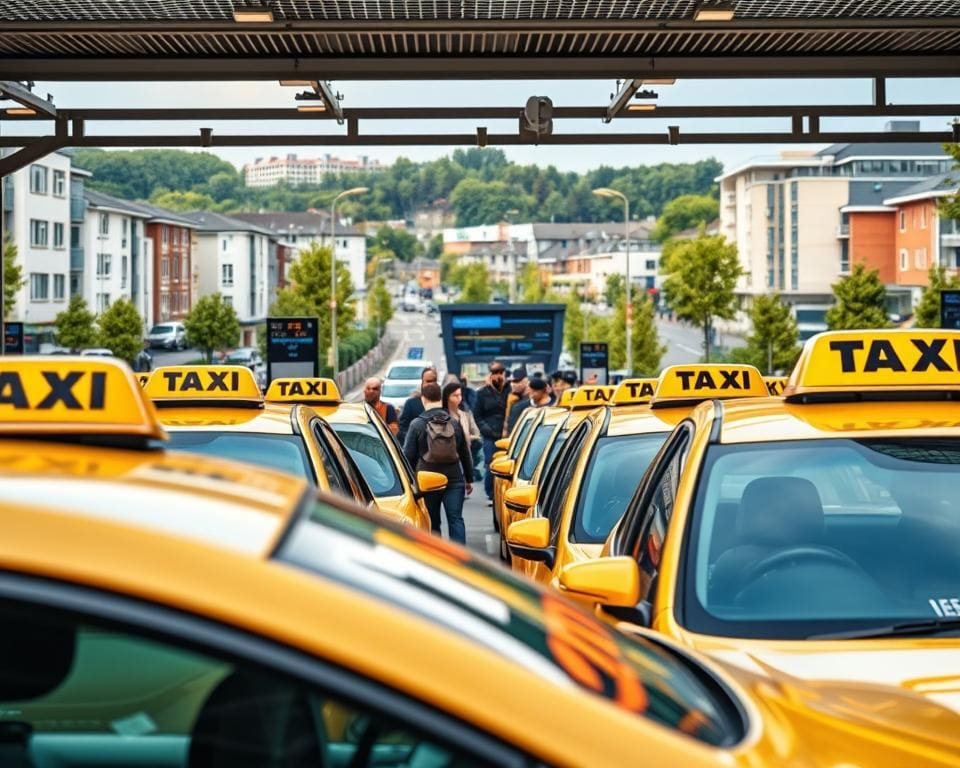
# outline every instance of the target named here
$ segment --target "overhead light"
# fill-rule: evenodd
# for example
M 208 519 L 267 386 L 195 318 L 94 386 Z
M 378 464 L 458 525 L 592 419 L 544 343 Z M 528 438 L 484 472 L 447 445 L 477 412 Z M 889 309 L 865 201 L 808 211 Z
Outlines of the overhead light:
M 672 85 L 676 83 L 676 78 L 660 78 L 648 79 L 644 78 L 642 81 L 643 85 Z
M 5 114 L 12 116 L 33 116 L 37 115 L 37 111 L 28 107 L 11 107 L 5 109 Z
M 730 21 L 734 18 L 735 10 L 732 4 L 722 2 L 701 3 L 695 10 L 694 17 L 694 22 L 715 22 Z
M 315 86 L 316 81 L 308 80 L 280 80 L 279 82 L 280 86 L 287 87 L 306 87 L 310 88 Z
M 633 112 L 642 111 L 652 111 L 656 109 L 656 104 L 648 103 L 641 103 L 637 104 L 631 104 L 627 107 L 627 111 Z
M 312 105 L 297 105 L 297 112 L 325 112 L 327 107 L 323 104 L 314 104 Z
M 269 4 L 264 2 L 253 2 L 233 9 L 233 18 L 236 23 L 269 23 L 274 21 L 274 17 L 273 12 Z

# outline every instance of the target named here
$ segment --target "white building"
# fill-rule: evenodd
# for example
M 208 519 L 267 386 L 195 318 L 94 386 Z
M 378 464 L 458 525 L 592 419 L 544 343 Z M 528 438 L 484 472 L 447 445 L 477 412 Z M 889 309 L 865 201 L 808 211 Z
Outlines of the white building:
M 312 210 L 303 212 L 237 213 L 234 218 L 270 231 L 279 239 L 292 246 L 296 254 L 314 244 L 329 245 L 331 234 L 329 212 Z M 366 235 L 355 228 L 338 221 L 334 231 L 336 259 L 348 266 L 355 291 L 364 292 L 366 285 Z
M 265 322 L 271 300 L 271 253 L 276 254 L 276 250 L 271 248 L 272 232 L 256 225 L 217 213 L 203 212 L 183 214 L 195 223 L 194 260 L 198 275 L 198 298 L 220 292 L 225 302 L 233 306 L 241 322 L 242 333 L 239 346 L 252 346 L 256 344 L 257 326 Z
M 274 156 L 267 159 L 258 158 L 252 163 L 243 165 L 245 185 L 249 187 L 269 187 L 283 182 L 293 186 L 309 184 L 318 185 L 326 174 L 345 174 L 361 172 L 378 172 L 387 168 L 378 161 L 364 156 L 357 158 L 338 158 L 327 154 L 319 158 L 300 158 L 294 153 L 289 153 L 282 157 Z

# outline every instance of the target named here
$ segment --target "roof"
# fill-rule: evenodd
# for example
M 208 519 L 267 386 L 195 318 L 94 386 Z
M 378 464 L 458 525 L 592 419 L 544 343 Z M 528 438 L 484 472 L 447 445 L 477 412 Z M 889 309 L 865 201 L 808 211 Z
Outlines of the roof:
M 148 220 L 160 220 L 176 224 L 182 225 L 189 228 L 194 228 L 194 224 L 184 213 L 174 212 L 164 208 L 148 203 L 139 201 L 135 202 L 126 201 L 128 206 L 142 212 L 147 216 Z
M 191 221 L 198 232 L 206 233 L 229 232 L 250 232 L 269 236 L 273 236 L 277 233 L 264 226 L 215 212 L 203 211 L 201 212 L 192 212 L 183 214 Z
M 223 432 L 240 432 L 252 434 L 271 434 L 290 435 L 294 433 L 288 405 L 266 404 L 263 409 L 253 409 L 245 407 L 232 407 L 227 403 L 205 407 L 178 405 L 172 402 L 157 411 L 158 420 L 169 433 L 183 430 Z
M 929 198 L 942 197 L 956 192 L 960 186 L 960 180 L 958 180 L 956 172 L 930 177 L 900 190 L 887 197 L 884 202 L 889 205 Z
M 97 191 L 85 186 L 84 189 L 84 197 L 90 206 L 96 208 L 108 208 L 118 210 L 142 218 L 149 218 L 149 215 L 140 207 L 130 201 L 125 200 Z
M 330 221 L 329 214 L 319 211 L 315 213 L 309 212 L 275 212 L 253 213 L 237 213 L 231 214 L 231 218 L 240 221 L 245 222 L 281 235 L 313 235 L 329 237 L 330 233 Z M 347 226 L 337 222 L 335 229 L 335 236 L 353 236 L 364 237 L 363 233 L 353 226 Z
M 878 207 L 884 206 L 889 198 L 903 194 L 906 189 L 915 185 L 913 180 L 898 181 L 886 180 L 882 182 L 868 181 L 861 181 L 851 178 L 848 190 L 848 205 L 859 207 L 863 206 Z
M 872 143 L 857 143 L 833 144 L 816 153 L 818 157 L 832 156 L 835 164 L 850 160 L 858 157 L 931 157 L 946 158 L 947 155 L 940 144 L 934 143 L 906 142 L 890 143 L 870 142 Z

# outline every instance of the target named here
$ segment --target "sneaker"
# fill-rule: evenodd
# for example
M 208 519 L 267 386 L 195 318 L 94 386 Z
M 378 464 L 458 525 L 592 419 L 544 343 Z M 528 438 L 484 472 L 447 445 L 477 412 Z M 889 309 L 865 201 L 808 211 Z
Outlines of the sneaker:
M 488 500 L 487 505 L 488 507 L 492 507 L 494 503 L 493 500 Z

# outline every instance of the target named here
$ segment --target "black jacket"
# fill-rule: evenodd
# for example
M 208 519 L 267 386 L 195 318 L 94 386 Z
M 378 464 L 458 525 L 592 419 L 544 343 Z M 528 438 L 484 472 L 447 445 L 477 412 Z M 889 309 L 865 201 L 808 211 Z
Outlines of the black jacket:
M 421 396 L 415 396 L 407 399 L 404 404 L 399 417 L 399 426 L 398 439 L 403 446 L 406 435 L 412 421 L 424 411 Z
M 482 436 L 493 441 L 500 439 L 504 422 L 506 398 L 511 388 L 505 385 L 502 391 L 498 392 L 495 388 L 488 384 L 477 390 L 476 404 L 474 408 L 474 416 Z
M 449 480 L 463 480 L 467 477 L 472 482 L 473 470 L 471 453 L 460 424 L 450 416 L 449 412 L 442 408 L 430 408 L 411 421 L 403 446 L 404 453 L 410 465 L 418 471 L 422 470 L 438 472 L 447 476 Z M 437 414 L 442 414 L 450 418 L 455 432 L 459 461 L 447 464 L 426 463 L 422 458 L 427 452 L 427 421 Z

